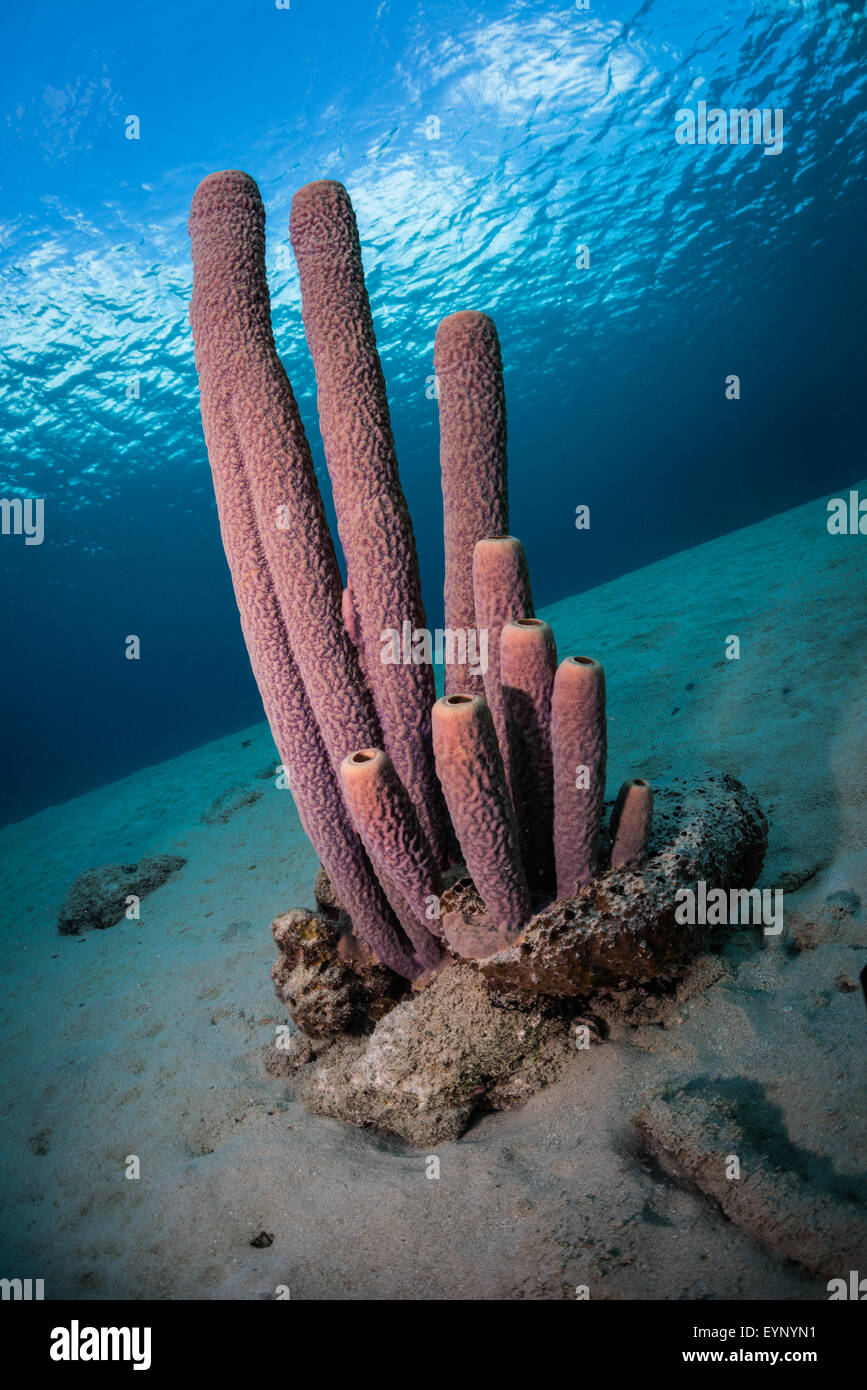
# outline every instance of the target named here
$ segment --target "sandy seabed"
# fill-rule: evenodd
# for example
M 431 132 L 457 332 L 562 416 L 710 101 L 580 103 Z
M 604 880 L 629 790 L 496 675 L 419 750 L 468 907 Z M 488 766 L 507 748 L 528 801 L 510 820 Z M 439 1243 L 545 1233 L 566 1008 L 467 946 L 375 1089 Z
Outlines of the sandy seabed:
M 312 1114 L 294 1099 L 294 1082 L 265 1071 L 282 1013 L 270 982 L 270 920 L 289 906 L 311 904 L 316 862 L 288 794 L 263 774 L 277 762 L 267 726 L 260 724 L 0 830 L 2 957 L 2 1277 L 44 1278 L 46 1298 L 270 1299 L 283 1284 L 295 1299 L 572 1299 L 583 1285 L 593 1299 L 824 1299 L 831 1272 L 846 1278 L 853 1250 L 867 1272 L 864 1093 L 865 1002 L 858 977 L 867 960 L 867 536 L 829 536 L 824 498 L 554 605 L 542 614 L 553 626 L 561 654 L 581 650 L 605 662 L 609 696 L 609 796 L 625 777 L 730 771 L 759 796 L 771 825 L 762 886 L 785 889 L 785 933 L 774 939 L 756 927 L 734 928 L 721 955 L 701 962 L 695 979 L 661 1023 L 626 1026 L 571 1058 L 559 1080 L 515 1112 L 481 1115 L 461 1141 L 438 1146 L 440 1178 L 428 1178 L 428 1154 Z M 733 1115 L 744 1138 L 744 1201 L 727 1215 L 706 1189 L 648 1152 L 630 1118 L 662 1097 Z M 142 902 L 141 919 L 82 936 L 59 936 L 56 917 L 67 888 L 83 869 L 158 853 L 182 854 L 187 866 Z M 829 1210 L 854 1214 L 837 1258 L 821 1231 Z M 222 822 L 201 816 L 233 786 L 253 794 Z M 726 637 L 740 637 L 740 660 L 725 659 Z M 139 1156 L 141 1177 L 126 1178 L 128 1155 Z

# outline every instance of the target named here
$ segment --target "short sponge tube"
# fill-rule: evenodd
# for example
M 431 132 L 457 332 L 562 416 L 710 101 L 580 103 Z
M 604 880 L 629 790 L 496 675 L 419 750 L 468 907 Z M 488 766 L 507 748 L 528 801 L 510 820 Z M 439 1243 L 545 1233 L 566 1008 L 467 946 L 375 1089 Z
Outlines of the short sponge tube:
M 482 899 L 489 917 L 498 928 L 517 934 L 531 916 L 530 892 L 522 863 L 517 825 L 490 709 L 483 697 L 457 692 L 436 700 L 432 715 L 433 746 L 437 772 L 468 871 Z

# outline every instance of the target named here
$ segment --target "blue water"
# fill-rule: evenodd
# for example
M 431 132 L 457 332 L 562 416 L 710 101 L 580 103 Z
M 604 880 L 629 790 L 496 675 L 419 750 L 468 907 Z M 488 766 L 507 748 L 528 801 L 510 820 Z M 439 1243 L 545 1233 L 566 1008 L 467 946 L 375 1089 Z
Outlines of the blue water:
M 307 180 L 328 175 L 346 183 L 356 207 L 405 490 L 414 517 L 431 627 L 441 619 L 442 560 L 436 405 L 426 392 L 438 319 L 463 306 L 493 314 L 503 345 L 509 415 L 512 529 L 527 545 L 538 603 L 573 593 L 862 477 L 866 23 L 861 6 L 774 0 L 745 3 L 563 3 L 353 0 L 167 4 L 50 2 L 1 16 L 0 186 L 2 497 L 45 497 L 45 543 L 1 535 L 3 672 L 0 819 L 13 819 L 261 718 L 222 552 L 200 424 L 187 311 L 191 282 L 186 219 L 194 186 L 211 170 L 240 166 L 258 179 L 267 208 L 275 331 L 322 469 L 313 380 L 303 337 L 287 219 L 292 192 Z M 784 146 L 777 156 L 752 146 L 679 146 L 674 113 L 697 102 L 784 110 Z M 575 531 L 575 507 L 591 505 L 591 531 Z M 141 636 L 142 660 L 125 660 L 126 635 Z M 728 374 L 741 376 L 741 400 L 724 399 Z M 127 116 L 140 117 L 140 140 L 125 138 Z M 576 268 L 578 244 L 590 245 L 590 267 Z M 126 399 L 136 375 L 141 398 Z

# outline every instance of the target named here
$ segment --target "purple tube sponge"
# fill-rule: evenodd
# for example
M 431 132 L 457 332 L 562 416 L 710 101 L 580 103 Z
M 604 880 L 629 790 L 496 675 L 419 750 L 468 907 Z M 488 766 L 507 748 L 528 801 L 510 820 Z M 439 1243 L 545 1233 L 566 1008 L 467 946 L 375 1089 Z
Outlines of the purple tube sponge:
M 487 315 L 471 310 L 448 315 L 438 326 L 434 349 L 434 365 L 438 387 L 440 431 L 440 457 L 444 511 L 445 583 L 445 628 L 468 631 L 476 626 L 473 586 L 473 554 L 476 543 L 485 536 L 506 534 L 509 525 L 506 450 L 506 416 L 500 347 L 495 325 Z M 474 688 L 468 664 L 456 662 L 445 667 L 446 694 Z
M 438 862 L 444 864 L 449 848 L 448 823 L 434 768 L 430 737 L 430 709 L 436 695 L 431 664 L 384 661 L 383 633 L 426 628 L 413 530 L 398 474 L 384 382 L 364 279 L 357 227 L 349 196 L 340 183 L 319 180 L 304 187 L 293 198 L 289 231 L 300 274 L 303 319 L 317 379 L 320 426 L 333 492 L 338 528 L 359 625 L 363 659 L 387 749 L 400 778 L 408 790 Z M 342 751 L 379 743 L 380 739 L 353 739 Z
M 597 844 L 604 801 L 607 747 L 604 673 L 601 664 L 589 657 L 568 657 L 558 666 L 553 687 L 551 732 L 554 774 L 554 837 L 558 900 L 571 898 L 592 879 L 595 869 Z
M 363 679 L 357 653 L 343 624 L 341 579 L 310 452 L 292 389 L 277 355 L 270 324 L 270 305 L 264 265 L 264 209 L 254 180 L 236 170 L 208 176 L 195 191 L 189 223 L 194 269 L 194 285 L 190 311 L 207 442 L 215 476 L 224 466 L 227 449 L 242 468 L 255 515 L 256 542 L 269 569 L 290 647 L 335 771 L 350 749 L 380 742 L 381 735 L 372 700 Z M 219 425 L 209 431 L 207 419 L 219 420 Z
M 266 714 L 305 831 L 324 866 L 341 906 L 350 916 L 355 930 L 371 947 L 381 961 L 410 980 L 421 972 L 412 948 L 398 927 L 351 822 L 289 645 L 284 622 L 262 548 L 241 459 L 226 408 L 207 393 L 202 396 L 202 416 L 212 466 L 223 542 L 231 573 L 245 640 Z
M 511 785 L 508 742 L 502 698 L 500 668 L 500 634 L 505 623 L 521 617 L 534 617 L 534 612 L 527 561 L 521 542 L 512 536 L 483 537 L 476 545 L 473 557 L 473 581 L 476 624 L 488 633 L 488 663 L 484 679 L 485 691 L 505 768 L 507 785 Z
M 350 754 L 341 764 L 340 775 L 344 797 L 354 826 L 360 836 L 380 880 L 389 883 L 406 906 L 406 914 L 397 909 L 403 927 L 416 949 L 419 959 L 426 968 L 436 967 L 444 957 L 439 941 L 439 921 L 438 902 L 442 887 L 438 866 L 416 815 L 412 801 L 399 779 L 388 755 L 381 750 L 365 749 Z
M 551 886 L 554 880 L 553 827 L 554 810 L 553 771 L 551 744 L 551 703 L 557 657 L 554 635 L 547 622 L 534 618 L 519 618 L 503 626 L 500 642 L 500 670 L 504 715 L 508 740 L 512 795 L 522 842 L 524 863 L 531 888 L 540 889 Z
M 457 693 L 439 699 L 433 707 L 432 724 L 436 766 L 466 866 L 495 926 L 515 936 L 530 917 L 531 909 L 529 888 L 521 862 L 519 835 L 490 711 L 483 697 Z
M 651 833 L 653 818 L 653 789 L 645 779 L 633 778 L 624 782 L 620 790 L 611 816 L 610 829 L 612 844 L 610 868 L 616 869 L 622 866 L 637 867 L 644 857 Z

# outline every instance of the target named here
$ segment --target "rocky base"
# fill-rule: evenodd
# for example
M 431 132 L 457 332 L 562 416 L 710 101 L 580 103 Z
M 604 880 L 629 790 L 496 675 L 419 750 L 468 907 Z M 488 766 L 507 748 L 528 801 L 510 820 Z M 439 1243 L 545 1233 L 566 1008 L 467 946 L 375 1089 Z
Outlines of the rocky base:
M 409 1144 L 422 1147 L 460 1138 L 476 1111 L 512 1108 L 555 1079 L 569 1052 L 569 1026 L 563 1019 L 546 1017 L 540 1009 L 524 1012 L 498 1007 L 476 971 L 466 964 L 453 964 L 443 971 L 422 994 L 398 1004 L 364 1041 L 344 1040 L 303 1072 L 299 1094 L 314 1111 L 394 1135 Z
M 272 932 L 280 953 L 271 970 L 278 997 L 285 1003 L 297 1027 L 310 1038 L 329 1040 L 342 1033 L 369 1032 L 407 990 L 407 983 L 377 961 L 371 950 L 342 923 L 336 913 L 334 921 L 303 909 L 293 909 L 274 920 Z
M 300 1076 L 300 1095 L 315 1111 L 378 1129 L 418 1147 L 460 1137 L 476 1111 L 514 1107 L 554 1079 L 574 1045 L 569 1029 L 579 1028 L 579 1046 L 600 1034 L 605 1014 L 627 1012 L 645 1020 L 661 999 L 670 998 L 692 961 L 711 944 L 712 927 L 679 925 L 675 920 L 676 892 L 703 880 L 709 889 L 752 888 L 760 872 L 767 843 L 767 823 L 755 798 L 730 776 L 709 776 L 693 789 L 677 783 L 657 791 L 654 832 L 642 868 L 604 872 L 572 902 L 543 903 L 515 943 L 485 956 L 486 925 L 483 906 L 469 878 L 454 873 L 441 901 L 443 928 L 454 959 L 424 988 L 412 988 L 378 963 L 355 938 L 322 873 L 315 884 L 319 914 L 297 909 L 278 918 L 272 926 L 280 954 L 272 972 L 279 995 L 312 1045 L 294 1048 L 296 1063 L 319 1057 Z

